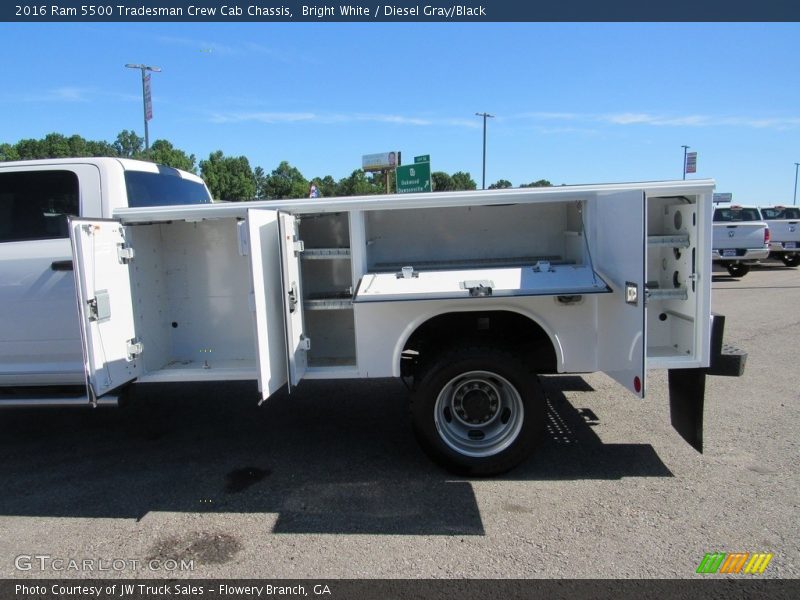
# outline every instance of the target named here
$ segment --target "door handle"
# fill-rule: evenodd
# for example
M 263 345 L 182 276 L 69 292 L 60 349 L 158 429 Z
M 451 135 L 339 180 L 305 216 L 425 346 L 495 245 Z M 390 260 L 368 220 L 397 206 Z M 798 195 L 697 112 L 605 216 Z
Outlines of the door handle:
M 62 260 L 58 261 L 53 261 L 51 264 L 51 269 L 54 271 L 71 271 L 74 269 L 72 260 Z

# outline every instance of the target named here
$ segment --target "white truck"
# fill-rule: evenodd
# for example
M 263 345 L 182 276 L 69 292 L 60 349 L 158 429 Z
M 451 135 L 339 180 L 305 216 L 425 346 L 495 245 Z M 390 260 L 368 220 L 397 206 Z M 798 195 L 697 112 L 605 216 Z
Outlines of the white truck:
M 286 385 L 290 393 L 304 379 L 405 377 L 412 381 L 412 423 L 419 442 L 432 459 L 456 473 L 486 476 L 507 471 L 529 456 L 545 430 L 545 402 L 537 374 L 605 372 L 636 396 L 645 397 L 648 369 L 669 369 L 671 423 L 688 442 L 701 451 L 705 375 L 742 373 L 745 354 L 722 351 L 724 318 L 710 314 L 712 180 L 595 185 L 181 206 L 116 208 L 110 218 L 75 217 L 68 220 L 77 290 L 76 318 L 82 338 L 83 364 L 69 380 L 84 378 L 83 405 L 114 404 L 131 383 L 257 380 L 262 402 Z M 58 398 L 29 395 L 8 405 L 58 404 Z M 39 306 L 17 320 L 47 319 Z M 42 358 L 27 353 L 28 369 L 33 374 Z M 0 338 L 10 340 L 8 322 L 4 320 Z M 3 360 L 11 363 L 13 348 L 9 346 Z M 42 382 L 37 375 L 17 384 Z
M 716 205 L 714 209 L 713 224 L 713 239 L 712 256 L 715 263 L 725 266 L 732 277 L 744 277 L 750 270 L 751 266 L 768 257 L 770 252 L 770 230 L 763 220 L 757 208 L 737 206 L 726 206 Z
M 775 206 L 773 207 L 763 207 L 759 209 L 763 221 L 767 223 L 770 233 L 770 258 L 781 260 L 787 267 L 795 267 L 800 265 L 800 208 L 796 207 Z
M 192 174 L 145 162 L 107 158 L 74 158 L 0 163 L 0 311 L 0 388 L 8 392 L 12 387 L 25 386 L 29 392 L 33 386 L 85 384 L 84 365 L 78 316 L 76 309 L 72 254 L 68 230 L 68 217 L 110 218 L 116 209 L 128 206 L 149 206 L 163 202 L 210 203 L 211 197 L 202 179 Z M 46 390 L 40 403 L 44 405 L 52 390 Z M 14 400 L 0 396 L 0 403 L 14 404 Z M 59 404 L 67 403 L 70 398 L 62 397 L 54 401 Z

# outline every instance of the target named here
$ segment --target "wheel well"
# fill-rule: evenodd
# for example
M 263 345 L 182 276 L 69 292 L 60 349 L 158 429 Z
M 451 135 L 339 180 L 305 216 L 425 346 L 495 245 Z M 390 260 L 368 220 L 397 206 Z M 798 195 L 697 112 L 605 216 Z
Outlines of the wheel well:
M 472 311 L 447 313 L 433 317 L 419 326 L 408 339 L 403 349 L 400 372 L 404 376 L 413 376 L 431 362 L 444 349 L 462 345 L 496 345 L 513 352 L 535 371 L 539 373 L 556 373 L 557 362 L 556 353 L 549 336 L 541 326 L 527 316 L 511 311 Z

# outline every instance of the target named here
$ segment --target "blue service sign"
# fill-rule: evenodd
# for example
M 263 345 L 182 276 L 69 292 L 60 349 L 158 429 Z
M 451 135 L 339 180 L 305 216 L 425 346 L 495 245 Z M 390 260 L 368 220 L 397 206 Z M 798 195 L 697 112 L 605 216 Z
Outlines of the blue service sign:
M 336 3 L 284 0 L 200 0 L 186 1 L 164 0 L 116 0 L 107 4 L 91 4 L 84 0 L 55 0 L 35 2 L 17 1 L 0 5 L 0 22 L 57 22 L 283 22 L 300 21 L 355 22 L 442 22 L 446 21 L 477 22 L 542 22 L 565 21 L 629 22 L 654 21 L 687 22 L 800 21 L 800 3 L 783 0 L 762 0 L 756 3 L 739 0 L 674 0 L 662 3 L 643 2 L 639 0 L 567 0 L 555 3 L 550 1 L 488 0 L 477 2 L 468 0 L 416 2 L 403 0 L 383 4 L 373 1 L 355 0 Z

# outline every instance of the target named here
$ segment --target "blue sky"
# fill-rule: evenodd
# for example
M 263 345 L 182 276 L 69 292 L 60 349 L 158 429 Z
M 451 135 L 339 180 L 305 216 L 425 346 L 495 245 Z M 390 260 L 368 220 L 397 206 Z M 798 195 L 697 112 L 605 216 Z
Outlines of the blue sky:
M 796 162 L 800 162 L 800 24 L 489 24 L 294 23 L 0 24 L 0 31 L 6 47 L 18 50 L 4 61 L 4 85 L 0 94 L 0 141 L 9 142 L 56 132 L 112 141 L 123 128 L 143 133 L 140 74 L 122 66 L 130 62 L 158 65 L 164 72 L 153 75 L 154 118 L 150 123 L 151 140 L 162 137 L 202 159 L 217 148 L 229 155 L 244 155 L 267 172 L 286 159 L 309 177 L 330 174 L 339 179 L 360 166 L 362 154 L 400 149 L 406 163 L 419 154 L 431 154 L 433 170 L 469 171 L 480 186 L 482 129 L 475 112 L 490 111 L 487 159 L 487 184 L 503 177 L 516 185 L 544 177 L 557 184 L 681 178 L 683 143 L 698 153 L 698 177 L 716 178 L 719 192 L 732 192 L 737 203 L 791 203 Z

